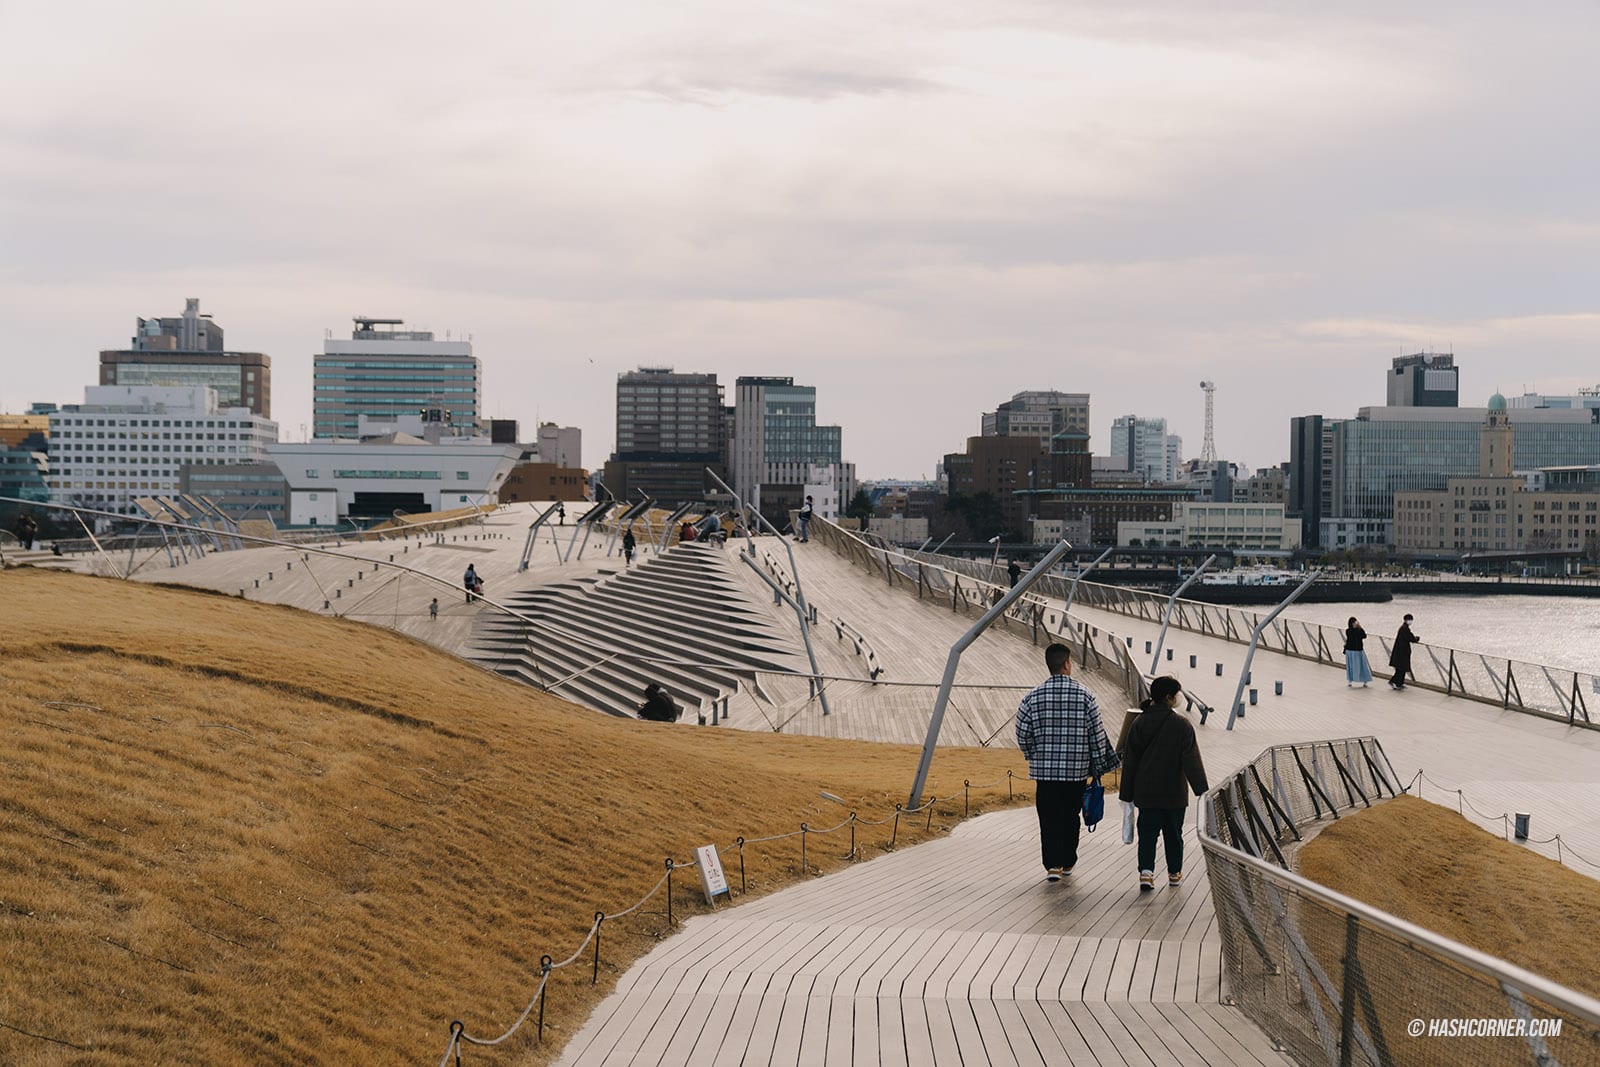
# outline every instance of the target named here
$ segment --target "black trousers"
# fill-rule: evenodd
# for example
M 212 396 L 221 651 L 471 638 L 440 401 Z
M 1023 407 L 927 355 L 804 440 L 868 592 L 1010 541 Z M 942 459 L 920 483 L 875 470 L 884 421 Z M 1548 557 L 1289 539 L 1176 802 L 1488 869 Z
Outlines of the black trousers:
M 1136 819 L 1138 867 L 1140 871 L 1153 870 L 1156 852 L 1157 836 L 1161 837 L 1165 847 L 1165 856 L 1169 873 L 1181 872 L 1183 868 L 1183 853 L 1182 830 L 1187 808 L 1148 808 L 1140 807 Z
M 1069 868 L 1076 865 L 1081 824 L 1081 811 L 1085 785 L 1084 781 L 1059 781 L 1041 780 L 1036 782 L 1036 806 L 1040 828 L 1042 861 L 1046 868 Z

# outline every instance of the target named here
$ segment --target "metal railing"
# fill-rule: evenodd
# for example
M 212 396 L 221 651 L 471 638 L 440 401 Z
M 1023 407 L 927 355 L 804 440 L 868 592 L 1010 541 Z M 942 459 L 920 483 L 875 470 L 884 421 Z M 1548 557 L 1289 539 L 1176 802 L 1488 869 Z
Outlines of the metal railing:
M 1412 649 L 1411 661 L 1415 684 L 1451 695 L 1589 728 L 1600 728 L 1590 717 L 1588 700 L 1600 696 L 1600 675 L 1418 642 Z M 1344 665 L 1344 632 L 1340 628 L 1282 616 L 1272 621 L 1262 633 L 1261 648 L 1332 666 Z M 1171 625 L 1189 632 L 1245 644 L 1262 615 L 1239 608 L 1180 599 L 1174 605 Z M 1168 598 L 1137 590 L 1086 582 L 1080 584 L 1077 603 L 1160 624 Z M 1391 641 L 1381 635 L 1369 636 L 1367 645 L 1378 644 L 1371 657 L 1380 675 L 1392 649 Z
M 665 927 L 657 936 L 670 932 L 679 923 L 674 910 L 673 876 L 676 871 L 698 869 L 695 862 L 677 862 L 669 856 L 664 859 L 664 872 L 652 887 L 630 907 L 611 913 L 596 909 L 585 937 L 567 958 L 557 963 L 549 953 L 540 957 L 538 982 L 520 1015 L 502 1032 L 493 1038 L 468 1032 L 465 1023 L 459 1019 L 449 1022 L 447 1046 L 439 1062 L 441 1067 L 462 1063 L 462 1053 L 469 1046 L 488 1047 L 500 1046 L 516 1035 L 531 1018 L 536 1018 L 537 1040 L 542 1041 L 550 976 L 558 970 L 590 963 L 592 987 L 599 984 L 603 927 L 638 912 L 663 889 Z M 888 837 L 877 847 L 886 852 L 896 849 L 901 821 L 912 816 L 924 816 L 922 832 L 932 833 L 935 814 L 948 818 L 956 816 L 953 806 L 939 813 L 935 806 L 961 800 L 960 819 L 972 815 L 971 791 L 1005 788 L 1008 804 L 1016 799 L 1014 772 L 1008 771 L 994 781 L 974 784 L 963 778 L 960 792 L 941 796 L 931 795 L 916 807 L 896 804 L 893 811 L 878 819 L 864 819 L 854 810 L 832 827 L 817 829 L 802 821 L 797 830 L 760 837 L 737 837 L 725 851 L 738 853 L 740 897 L 749 893 L 745 853 L 753 846 L 798 839 L 798 874 L 822 873 L 808 855 L 809 838 L 848 830 L 850 847 L 839 859 L 849 863 L 862 858 L 863 847 L 857 842 L 860 828 L 890 827 Z M 580 959 L 592 948 L 592 958 Z M 733 898 L 730 876 L 729 899 Z M 712 911 L 714 902 L 704 907 Z
M 1010 584 L 1002 566 L 923 553 L 908 554 L 895 547 L 843 529 L 824 518 L 811 519 L 811 538 L 898 590 L 922 599 L 948 603 L 952 612 L 964 615 L 982 614 L 1004 595 Z M 1070 576 L 1053 573 L 1041 577 L 996 623 L 999 628 L 1039 646 L 1059 641 L 1072 647 L 1076 664 L 1114 679 L 1131 705 L 1138 706 L 1148 695 L 1151 677 L 1132 657 L 1132 638 L 1070 618 L 1062 608 L 1073 584 Z M 1186 687 L 1184 691 L 1188 709 L 1204 722 L 1214 707 Z
M 1285 867 L 1283 851 L 1309 827 L 1404 792 L 1377 739 L 1366 737 L 1279 746 L 1269 749 L 1202 798 L 1200 831 L 1231 999 L 1297 1063 L 1308 1065 L 1475 1064 L 1600 1063 L 1600 1001 L 1318 885 Z M 1441 1039 L 1429 1029 L 1466 1019 L 1479 1031 Z

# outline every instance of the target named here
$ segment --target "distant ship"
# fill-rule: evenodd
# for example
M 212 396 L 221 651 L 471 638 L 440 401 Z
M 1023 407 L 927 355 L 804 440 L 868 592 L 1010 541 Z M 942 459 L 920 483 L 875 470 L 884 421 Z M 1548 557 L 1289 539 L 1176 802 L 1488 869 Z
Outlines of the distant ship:
M 1185 599 L 1225 605 L 1272 605 L 1280 602 L 1306 578 L 1305 573 L 1268 567 L 1249 567 L 1204 574 L 1184 592 Z M 1311 585 L 1299 599 L 1299 603 L 1357 602 L 1367 603 L 1385 603 L 1394 599 L 1390 587 L 1385 583 L 1362 581 L 1319 580 Z

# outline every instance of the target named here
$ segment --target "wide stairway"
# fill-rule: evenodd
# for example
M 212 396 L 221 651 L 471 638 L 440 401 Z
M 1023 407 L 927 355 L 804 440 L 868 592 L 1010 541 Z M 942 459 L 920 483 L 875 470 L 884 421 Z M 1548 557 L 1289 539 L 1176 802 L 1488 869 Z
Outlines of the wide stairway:
M 503 603 L 530 621 L 492 611 L 481 614 L 469 658 L 504 675 L 610 714 L 632 717 L 649 682 L 660 683 L 686 710 L 685 718 L 742 689 L 760 694 L 757 672 L 787 672 L 803 669 L 790 641 L 775 628 L 762 605 L 751 602 L 747 585 L 732 574 L 726 549 L 690 543 L 626 569 L 551 584 L 506 597 Z

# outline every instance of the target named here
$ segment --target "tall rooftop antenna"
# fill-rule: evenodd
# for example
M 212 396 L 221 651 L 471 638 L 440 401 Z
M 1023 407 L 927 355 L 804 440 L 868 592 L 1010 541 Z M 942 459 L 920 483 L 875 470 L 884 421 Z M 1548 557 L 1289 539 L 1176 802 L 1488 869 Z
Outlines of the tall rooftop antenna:
M 1199 383 L 1205 394 L 1205 415 L 1204 438 L 1200 459 L 1201 466 L 1213 466 L 1217 460 L 1214 440 L 1214 394 L 1216 387 L 1214 382 L 1206 380 Z

